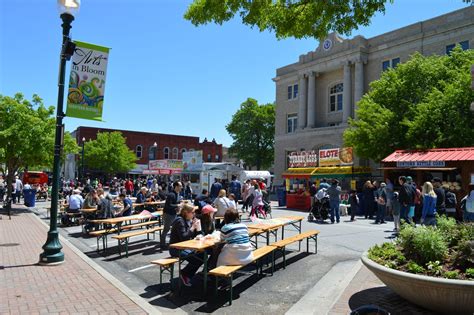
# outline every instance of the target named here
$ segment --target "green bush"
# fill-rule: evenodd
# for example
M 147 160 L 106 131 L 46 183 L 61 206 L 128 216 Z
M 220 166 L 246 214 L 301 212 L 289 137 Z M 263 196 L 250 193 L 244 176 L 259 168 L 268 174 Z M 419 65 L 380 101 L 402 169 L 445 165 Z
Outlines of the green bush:
M 399 238 L 399 243 L 407 257 L 413 260 L 420 265 L 425 265 L 431 261 L 443 261 L 448 251 L 448 247 L 446 242 L 441 233 L 438 229 L 431 227 L 416 227 L 408 226 L 401 230 Z
M 428 274 L 435 276 L 437 276 L 441 275 L 442 271 L 442 266 L 439 260 L 434 262 L 430 261 L 427 265 L 426 263 L 426 267 Z
M 407 270 L 412 273 L 416 274 L 420 274 L 424 272 L 426 270 L 421 266 L 416 263 L 417 262 L 409 261 L 407 265 Z
M 405 263 L 406 259 L 404 255 L 397 249 L 394 243 L 384 243 L 381 245 L 376 245 L 369 250 L 368 254 L 368 258 L 389 268 L 394 268 L 398 265 Z
M 474 279 L 474 268 L 468 268 L 465 273 L 468 278 L 470 278 Z
M 442 275 L 446 278 L 451 279 L 455 279 L 459 278 L 459 272 L 455 270 L 456 271 L 447 271 Z
M 437 228 L 440 230 L 441 234 L 446 241 L 450 246 L 452 246 L 456 244 L 459 236 L 457 223 L 456 222 L 453 218 L 450 218 L 443 215 L 438 218 L 437 219 Z

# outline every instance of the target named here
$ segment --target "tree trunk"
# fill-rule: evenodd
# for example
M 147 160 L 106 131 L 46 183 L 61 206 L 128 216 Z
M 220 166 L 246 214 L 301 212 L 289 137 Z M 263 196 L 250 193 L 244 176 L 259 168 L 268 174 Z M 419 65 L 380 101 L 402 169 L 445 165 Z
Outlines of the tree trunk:
M 9 216 L 10 216 L 11 208 L 12 197 L 13 189 L 13 185 L 14 175 L 16 170 L 13 168 L 9 166 L 7 166 L 7 173 L 8 171 L 7 178 L 7 196 L 6 201 L 7 199 L 6 208 Z

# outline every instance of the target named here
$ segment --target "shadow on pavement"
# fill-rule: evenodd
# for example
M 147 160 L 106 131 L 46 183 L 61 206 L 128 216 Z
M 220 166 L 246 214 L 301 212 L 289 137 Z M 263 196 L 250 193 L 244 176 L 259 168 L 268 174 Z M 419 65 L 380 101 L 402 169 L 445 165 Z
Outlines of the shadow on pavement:
M 432 311 L 429 311 L 413 304 L 402 298 L 389 288 L 385 286 L 367 289 L 356 293 L 351 296 L 348 303 L 352 311 L 363 305 L 376 305 L 384 309 L 392 314 L 409 314 L 426 315 L 430 314 L 434 315 L 439 314 Z
M 27 267 L 36 266 L 41 266 L 37 263 L 33 263 L 35 264 L 28 264 L 18 265 L 4 266 L 0 266 L 0 270 L 15 268 Z

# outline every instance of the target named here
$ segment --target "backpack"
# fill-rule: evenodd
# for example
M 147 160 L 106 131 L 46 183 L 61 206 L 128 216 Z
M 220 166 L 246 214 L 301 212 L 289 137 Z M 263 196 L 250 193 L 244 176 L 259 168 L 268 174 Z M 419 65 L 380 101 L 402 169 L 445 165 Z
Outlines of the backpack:
M 445 202 L 446 208 L 455 208 L 457 203 L 456 201 L 456 197 L 454 193 L 449 191 L 446 194 L 446 198 Z

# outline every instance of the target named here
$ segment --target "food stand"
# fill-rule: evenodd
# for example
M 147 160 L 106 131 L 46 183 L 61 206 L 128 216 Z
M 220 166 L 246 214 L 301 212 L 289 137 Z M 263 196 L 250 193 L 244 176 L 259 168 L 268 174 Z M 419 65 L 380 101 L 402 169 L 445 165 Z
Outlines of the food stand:
M 458 202 L 467 194 L 469 185 L 474 183 L 474 147 L 466 147 L 464 148 L 445 148 L 422 150 L 398 150 L 394 152 L 381 161 L 381 168 L 384 173 L 384 178 L 388 178 L 398 186 L 398 176 L 411 176 L 417 185 L 421 187 L 425 181 L 430 181 L 436 177 L 440 178 L 444 188 L 453 190 L 456 194 Z
M 321 179 L 338 179 L 342 188 L 346 192 L 351 189 L 355 189 L 355 183 L 357 179 L 370 176 L 372 170 L 368 167 L 353 166 L 353 155 L 352 148 L 334 148 L 315 151 L 316 150 L 309 151 L 291 152 L 288 157 L 289 168 L 281 176 L 285 178 L 286 188 L 286 200 L 287 208 L 303 210 L 309 210 L 311 206 L 311 199 L 309 191 L 312 181 L 318 184 Z

